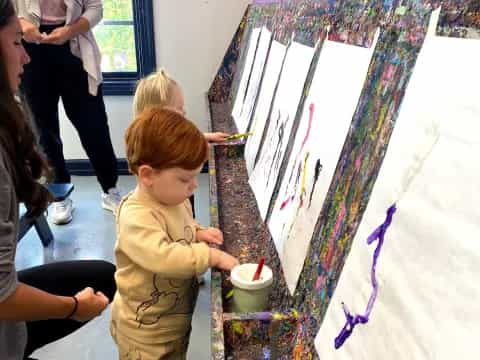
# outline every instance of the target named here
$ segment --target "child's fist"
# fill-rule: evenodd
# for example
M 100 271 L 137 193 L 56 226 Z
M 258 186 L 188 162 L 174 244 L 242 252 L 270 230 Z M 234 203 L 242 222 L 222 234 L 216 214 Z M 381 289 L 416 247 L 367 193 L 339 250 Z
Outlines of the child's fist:
M 225 252 L 214 248 L 210 248 L 210 266 L 218 268 L 222 270 L 231 271 L 235 266 L 239 265 L 239 261 L 236 258 Z
M 230 271 L 239 264 L 239 262 L 236 258 L 229 254 L 224 252 L 220 258 L 220 261 L 218 267 L 219 268 L 223 270 Z
M 206 229 L 201 229 L 197 230 L 196 235 L 197 241 L 219 245 L 223 244 L 223 236 L 222 232 L 218 229 L 216 228 L 210 227 Z

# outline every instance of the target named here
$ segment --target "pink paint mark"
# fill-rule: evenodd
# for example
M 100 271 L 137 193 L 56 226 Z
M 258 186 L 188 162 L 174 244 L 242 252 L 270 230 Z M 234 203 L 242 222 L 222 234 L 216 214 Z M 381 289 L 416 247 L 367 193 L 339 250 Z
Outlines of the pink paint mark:
M 317 291 L 321 289 L 321 288 L 325 286 L 326 282 L 326 277 L 323 275 L 322 275 L 317 278 L 315 288 Z
M 294 164 L 295 162 L 296 164 L 299 160 L 299 158 L 305 145 L 308 140 L 311 130 L 312 123 L 313 121 L 313 117 L 315 109 L 315 104 L 313 103 L 311 103 L 309 107 L 309 121 L 306 133 L 304 138 L 302 142 L 301 149 L 300 147 L 299 151 L 296 156 Z
M 393 78 L 396 70 L 396 66 L 392 64 L 388 64 L 387 73 L 388 80 L 394 79 Z
M 283 201 L 280 207 L 280 210 L 284 210 L 285 207 L 293 200 L 293 196 L 290 197 Z
M 362 165 L 362 164 L 364 157 L 365 152 L 366 151 L 362 150 L 355 161 L 355 168 L 356 172 L 359 172 Z
M 291 202 L 292 202 L 295 196 L 295 192 L 294 194 L 288 197 L 282 202 L 280 210 L 282 210 Z M 300 162 L 298 166 L 297 174 L 300 174 L 302 170 L 302 165 Z M 296 180 L 296 184 L 297 182 L 299 180 Z M 294 192 L 296 189 L 295 187 Z
M 300 154 L 303 149 L 305 145 L 309 138 L 313 121 L 313 117 L 315 109 L 315 104 L 313 103 L 311 103 L 309 107 L 309 121 L 306 134 L 302 142 L 302 144 L 300 150 Z
M 325 258 L 325 263 L 323 267 L 325 269 L 329 269 L 333 256 L 334 246 L 334 240 L 337 238 L 338 232 L 343 221 L 345 217 L 346 211 L 345 205 L 346 204 L 342 203 L 334 228 L 334 230 L 329 240 L 329 242 L 327 254 Z
M 388 63 L 382 74 L 381 79 L 382 82 L 386 82 L 392 79 L 394 73 L 395 67 L 394 69 L 394 65 Z
M 360 170 L 362 162 L 362 154 L 360 154 L 356 160 L 355 163 L 355 169 L 357 173 Z
M 338 215 L 337 220 L 335 225 L 333 235 L 332 233 L 331 242 L 335 238 L 342 222 L 343 222 L 346 212 L 345 204 L 343 203 L 342 203 L 339 214 Z

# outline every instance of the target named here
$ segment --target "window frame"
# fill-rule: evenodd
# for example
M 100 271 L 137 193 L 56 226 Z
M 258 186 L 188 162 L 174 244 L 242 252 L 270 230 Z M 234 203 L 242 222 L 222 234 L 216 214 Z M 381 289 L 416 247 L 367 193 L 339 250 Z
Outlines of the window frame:
M 129 21 L 106 20 L 102 22 L 106 25 L 118 25 L 125 24 L 134 26 L 135 49 L 137 68 L 137 72 L 103 72 L 103 94 L 109 96 L 124 96 L 133 95 L 138 80 L 153 72 L 156 67 L 156 60 L 154 34 L 153 0 L 132 0 L 133 20 L 133 24 Z

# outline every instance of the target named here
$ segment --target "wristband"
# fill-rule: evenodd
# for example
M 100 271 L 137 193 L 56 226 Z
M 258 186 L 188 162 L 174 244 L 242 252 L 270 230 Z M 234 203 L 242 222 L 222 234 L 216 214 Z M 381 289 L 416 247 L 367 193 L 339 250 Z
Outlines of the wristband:
M 77 300 L 76 296 L 72 296 L 72 298 L 73 298 L 75 302 L 74 307 L 70 314 L 65 318 L 67 319 L 71 319 L 75 314 L 78 308 L 78 298 Z

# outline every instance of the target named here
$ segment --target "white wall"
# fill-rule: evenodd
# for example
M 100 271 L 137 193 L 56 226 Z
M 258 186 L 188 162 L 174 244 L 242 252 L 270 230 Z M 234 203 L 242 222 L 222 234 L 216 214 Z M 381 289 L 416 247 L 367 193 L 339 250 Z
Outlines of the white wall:
M 125 158 L 125 153 L 123 139 L 124 132 L 132 118 L 132 97 L 128 96 L 113 96 L 109 97 L 105 97 L 105 100 L 109 123 L 111 137 L 117 158 Z M 64 147 L 64 155 L 66 160 L 73 159 L 86 159 L 88 158 L 82 147 L 77 133 L 65 114 L 62 106 L 60 106 L 60 113 L 61 135 Z
M 155 35 L 157 66 L 166 68 L 176 80 L 180 83 L 184 90 L 186 101 L 186 109 L 189 116 L 203 131 L 207 130 L 209 125 L 206 95 L 225 53 L 245 11 L 246 7 L 252 0 L 154 0 L 154 6 Z M 132 117 L 131 104 L 133 98 L 125 96 L 119 97 L 105 97 L 112 140 L 117 157 L 125 157 L 123 141 L 123 134 Z M 62 139 L 64 143 L 64 153 L 66 159 L 83 159 L 87 157 L 80 143 L 76 132 L 64 114 L 62 109 L 61 122 Z

